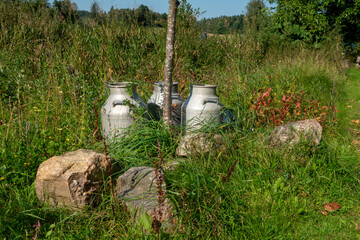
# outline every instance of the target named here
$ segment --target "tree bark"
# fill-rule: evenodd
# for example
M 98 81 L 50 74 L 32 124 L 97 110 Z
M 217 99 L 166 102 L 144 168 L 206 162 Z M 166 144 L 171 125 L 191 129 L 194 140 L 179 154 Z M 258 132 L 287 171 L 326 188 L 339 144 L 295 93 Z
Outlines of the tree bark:
M 179 0 L 169 0 L 168 26 L 167 28 L 166 49 L 166 54 L 164 70 L 164 102 L 163 115 L 163 119 L 166 124 L 170 126 L 172 123 L 172 114 L 171 110 L 172 106 L 171 92 L 172 80 L 172 76 L 174 57 L 174 50 L 175 34 L 176 14 L 179 3 Z

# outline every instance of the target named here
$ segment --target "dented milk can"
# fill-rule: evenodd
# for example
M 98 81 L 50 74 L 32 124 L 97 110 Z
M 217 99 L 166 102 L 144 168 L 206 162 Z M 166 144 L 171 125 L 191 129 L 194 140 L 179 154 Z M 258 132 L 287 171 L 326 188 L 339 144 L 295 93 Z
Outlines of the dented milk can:
M 118 83 L 109 84 L 110 91 L 110 95 L 104 104 L 101 109 L 102 133 L 104 138 L 110 139 L 120 134 L 134 122 L 133 110 L 142 107 L 146 108 L 146 104 L 142 101 L 140 97 L 136 91 L 136 86 L 134 83 L 126 82 L 120 82 Z
M 158 121 L 161 117 L 162 113 L 164 104 L 164 82 L 158 82 L 154 83 L 154 91 L 152 95 L 148 101 L 148 106 L 150 114 Z M 178 90 L 178 83 L 173 81 L 171 90 L 172 94 L 172 119 L 173 125 L 180 125 L 181 119 L 181 107 L 184 102 L 183 98 L 179 95 Z
M 221 124 L 222 106 L 216 93 L 217 85 L 190 85 L 190 94 L 188 98 L 185 102 L 182 107 L 182 123 L 185 128 L 185 132 L 191 132 L 199 130 L 204 127 L 215 126 Z

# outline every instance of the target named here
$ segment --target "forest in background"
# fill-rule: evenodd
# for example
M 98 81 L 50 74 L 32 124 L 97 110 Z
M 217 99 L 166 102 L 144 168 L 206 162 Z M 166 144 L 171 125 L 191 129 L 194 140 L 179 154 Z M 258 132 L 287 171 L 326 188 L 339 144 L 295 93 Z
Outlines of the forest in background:
M 359 21 L 360 17 L 359 4 L 357 0 L 344 0 L 336 2 L 330 1 L 318 1 L 308 2 L 294 1 L 270 0 L 269 3 L 276 4 L 276 7 L 269 8 L 265 6 L 264 1 L 260 0 L 251 0 L 247 6 L 246 13 L 233 16 L 222 16 L 208 19 L 204 18 L 201 19 L 201 10 L 192 8 L 191 4 L 187 1 L 182 1 L 180 9 L 184 14 L 188 14 L 187 19 L 194 17 L 193 21 L 199 30 L 205 33 L 221 34 L 242 33 L 248 28 L 271 32 L 275 32 L 293 41 L 303 41 L 309 43 L 319 43 L 331 34 L 341 34 L 344 42 L 353 51 L 360 41 Z M 160 14 L 150 10 L 146 5 L 141 5 L 133 9 L 117 9 L 112 6 L 109 12 L 104 12 L 101 8 L 98 2 L 94 1 L 89 11 L 83 10 L 78 10 L 76 4 L 68 0 L 57 0 L 51 5 L 45 0 L 34 0 L 30 1 L 22 0 L 13 0 L 20 3 L 25 2 L 35 10 L 45 7 L 57 12 L 67 19 L 85 22 L 91 19 L 98 22 L 102 22 L 117 21 L 129 24 L 137 24 L 142 26 L 155 27 L 162 27 L 166 25 L 167 13 Z

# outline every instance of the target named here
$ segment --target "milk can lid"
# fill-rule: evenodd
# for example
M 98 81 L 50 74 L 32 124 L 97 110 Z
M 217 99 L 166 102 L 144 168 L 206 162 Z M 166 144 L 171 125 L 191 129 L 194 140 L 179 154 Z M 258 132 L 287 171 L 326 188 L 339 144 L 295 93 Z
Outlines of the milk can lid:
M 128 82 L 118 82 L 114 83 L 110 83 L 108 86 L 108 87 L 113 88 L 123 88 L 128 87 L 132 85 L 134 86 L 138 85 L 136 83 Z
M 206 84 L 194 84 L 190 85 L 191 87 L 202 88 L 216 88 L 217 86 L 218 85 Z

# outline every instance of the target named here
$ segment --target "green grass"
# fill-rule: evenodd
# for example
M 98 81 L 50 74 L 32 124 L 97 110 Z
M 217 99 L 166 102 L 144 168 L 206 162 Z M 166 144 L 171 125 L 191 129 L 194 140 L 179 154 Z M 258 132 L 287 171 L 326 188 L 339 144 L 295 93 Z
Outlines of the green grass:
M 349 99 L 349 105 L 347 106 L 351 106 L 349 110 L 354 118 L 355 119 L 359 119 L 360 117 L 360 98 L 359 94 L 360 90 L 360 70 L 354 68 L 350 70 L 349 75 L 349 81 L 347 85 L 347 92 Z
M 109 154 L 123 167 L 117 176 L 133 166 L 147 165 L 152 166 L 157 158 L 157 138 L 160 142 L 165 162 L 180 161 L 179 167 L 165 173 L 168 190 L 166 195 L 174 205 L 177 224 L 170 232 L 161 231 L 160 238 L 169 239 L 356 239 L 360 236 L 354 224 L 360 224 L 359 147 L 354 141 L 359 141 L 359 126 L 350 120 L 359 120 L 360 73 L 357 68 L 344 73 L 332 59 L 341 59 L 341 52 L 335 43 L 326 49 L 315 50 L 304 47 L 296 47 L 281 43 L 268 49 L 256 43 L 254 36 L 234 35 L 230 38 L 210 38 L 200 42 L 196 28 L 178 28 L 174 81 L 178 81 L 182 96 L 187 97 L 190 83 L 217 83 L 221 102 L 233 111 L 236 121 L 230 128 L 218 130 L 225 138 L 226 151 L 191 156 L 187 159 L 177 159 L 174 154 L 179 140 L 178 132 L 169 132 L 162 123 L 138 121 L 130 130 L 128 136 L 108 146 Z M 154 82 L 162 79 L 165 39 L 165 30 L 121 24 L 88 25 L 84 23 L 67 23 L 45 11 L 33 13 L 16 6 L 0 3 L 1 22 L 0 47 L 0 217 L 0 239 L 25 239 L 34 236 L 34 225 L 39 221 L 38 239 L 153 239 L 158 237 L 156 233 L 131 217 L 112 196 L 104 193 L 100 206 L 76 211 L 51 207 L 37 200 L 33 183 L 39 164 L 52 156 L 81 148 L 88 148 L 103 152 L 104 147 L 99 136 L 100 108 L 107 98 L 106 82 L 131 81 L 138 83 L 138 91 L 145 102 L 151 94 Z M 283 107 L 281 100 L 284 95 L 293 96 L 303 91 L 302 110 L 306 112 L 306 100 L 317 100 L 320 107 L 330 107 L 323 120 L 323 138 L 316 150 L 303 145 L 293 149 L 269 149 L 265 142 L 274 125 L 269 121 L 259 121 L 270 116 L 262 116 L 250 109 L 261 91 L 272 87 L 270 110 Z M 338 202 L 343 208 L 324 216 L 321 212 L 326 202 Z M 290 111 L 285 121 L 293 119 L 304 119 L 306 115 L 295 115 Z M 235 168 L 227 182 L 222 181 L 236 160 Z M 320 117 L 320 113 L 313 109 L 307 111 L 311 117 Z M 108 179 L 103 189 L 109 188 L 111 183 Z M 12 24 L 15 16 L 19 24 Z M 340 112 L 333 112 L 335 105 Z

